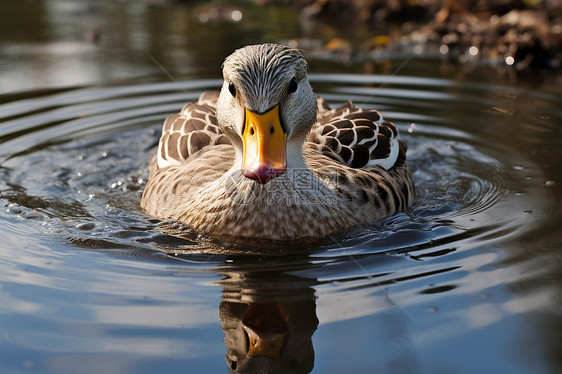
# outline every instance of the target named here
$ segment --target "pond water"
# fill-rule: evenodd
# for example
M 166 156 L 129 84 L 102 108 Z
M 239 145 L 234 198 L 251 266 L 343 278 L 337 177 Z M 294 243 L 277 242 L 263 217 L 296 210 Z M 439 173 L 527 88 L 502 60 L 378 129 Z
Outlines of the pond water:
M 444 73 L 436 59 L 395 60 L 380 74 L 361 73 L 363 65 L 312 60 L 310 78 L 316 93 L 335 106 L 351 98 L 358 106 L 380 109 L 385 118 L 395 122 L 406 142 L 417 193 L 413 207 L 407 212 L 328 240 L 324 245 L 268 251 L 250 243 L 244 246 L 181 233 L 173 223 L 157 221 L 139 211 L 139 199 L 146 180 L 149 154 L 158 141 L 162 120 L 205 90 L 219 88 L 219 66 L 232 47 L 225 42 L 212 55 L 187 63 L 183 71 L 171 71 L 163 66 L 177 66 L 185 55 L 153 54 L 165 73 L 153 74 L 154 61 L 138 66 L 133 58 L 105 63 L 89 61 L 90 49 L 81 50 L 74 58 L 112 71 L 110 66 L 132 67 L 131 73 L 114 77 L 88 76 L 58 84 L 22 79 L 22 86 L 2 79 L 10 88 L 0 104 L 0 373 L 219 373 L 236 372 L 315 373 L 464 373 L 485 372 L 534 373 L 562 371 L 562 282 L 562 232 L 559 228 L 562 174 L 562 87 L 556 77 L 531 85 L 515 81 L 504 83 L 483 71 L 460 76 L 454 71 Z M 264 318 L 272 331 L 283 326 L 288 332 L 278 358 L 248 356 L 243 324 L 250 318 Z M 51 80 L 65 68 L 48 62 L 43 69 Z M 11 55 L 12 47 L 0 49 L 0 54 Z M 50 14 L 64 14 L 62 6 Z

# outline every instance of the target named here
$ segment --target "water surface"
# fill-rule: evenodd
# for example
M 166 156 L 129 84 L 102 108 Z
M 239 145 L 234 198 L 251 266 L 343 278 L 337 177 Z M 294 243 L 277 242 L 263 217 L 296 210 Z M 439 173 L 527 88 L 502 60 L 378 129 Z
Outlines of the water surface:
M 0 327 L 0 369 L 7 373 L 129 373 L 182 372 L 213 373 L 271 368 L 274 372 L 355 373 L 386 372 L 503 372 L 518 373 L 554 372 L 560 368 L 560 272 L 558 210 L 560 202 L 560 88 L 547 84 L 539 89 L 420 76 L 319 73 L 310 75 L 315 91 L 336 106 L 349 99 L 366 108 L 377 108 L 398 126 L 409 146 L 408 155 L 418 194 L 410 211 L 387 218 L 376 224 L 330 238 L 325 245 L 275 252 L 249 252 L 247 248 L 192 235 L 178 235 L 178 225 L 156 221 L 139 210 L 139 197 L 146 181 L 148 156 L 158 140 L 162 120 L 202 91 L 219 87 L 220 80 L 189 78 L 173 82 L 148 77 L 116 84 L 88 85 L 7 95 L 0 107 L 0 238 Z M 279 359 L 248 356 L 242 321 L 249 307 L 279 305 L 288 316 L 287 335 Z

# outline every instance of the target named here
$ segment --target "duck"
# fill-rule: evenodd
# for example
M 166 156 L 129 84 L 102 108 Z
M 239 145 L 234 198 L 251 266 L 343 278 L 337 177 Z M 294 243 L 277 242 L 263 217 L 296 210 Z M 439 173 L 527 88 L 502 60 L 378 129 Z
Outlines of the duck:
M 257 239 L 289 241 L 308 238 L 324 238 L 362 226 L 374 224 L 384 217 L 406 211 L 413 201 L 415 194 L 414 184 L 406 160 L 407 147 L 394 124 L 383 119 L 379 111 L 361 109 L 349 101 L 332 110 L 323 98 L 315 95 L 307 76 L 308 64 L 299 50 L 276 44 L 268 43 L 241 47 L 226 58 L 222 66 L 223 82 L 220 91 L 204 91 L 196 102 L 187 102 L 179 113 L 169 115 L 164 122 L 158 146 L 149 163 L 150 174 L 141 198 L 141 208 L 149 215 L 162 220 L 179 222 L 199 234 L 220 238 Z

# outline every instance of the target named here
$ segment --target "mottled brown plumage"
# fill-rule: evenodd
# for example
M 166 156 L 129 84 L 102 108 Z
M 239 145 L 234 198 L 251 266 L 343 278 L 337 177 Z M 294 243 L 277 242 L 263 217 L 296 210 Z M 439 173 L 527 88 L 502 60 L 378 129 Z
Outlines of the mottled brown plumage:
M 271 44 L 245 47 L 226 59 L 223 69 L 225 81 L 221 92 L 204 92 L 196 103 L 187 103 L 180 113 L 171 115 L 165 120 L 157 154 L 151 162 L 151 174 L 140 204 L 150 214 L 159 218 L 179 220 L 198 232 L 212 235 L 287 240 L 309 237 L 322 237 L 360 225 L 374 222 L 383 217 L 407 209 L 414 196 L 414 188 L 406 162 L 406 145 L 398 139 L 398 131 L 392 123 L 383 120 L 378 111 L 361 109 L 348 102 L 336 109 L 330 109 L 323 99 L 315 97 L 306 77 L 306 63 L 297 51 Z M 243 107 L 262 112 L 278 104 L 282 123 L 287 132 L 287 166 L 285 172 L 262 184 L 244 176 L 241 170 L 243 148 L 241 137 L 244 130 Z

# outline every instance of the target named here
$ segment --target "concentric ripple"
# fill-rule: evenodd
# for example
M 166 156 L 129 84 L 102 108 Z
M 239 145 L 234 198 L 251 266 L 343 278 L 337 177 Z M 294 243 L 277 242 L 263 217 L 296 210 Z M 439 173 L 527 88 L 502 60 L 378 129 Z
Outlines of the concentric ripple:
M 197 80 L 167 83 L 153 83 L 119 87 L 90 87 L 49 92 L 27 99 L 15 99 L 0 106 L 3 123 L 0 129 L 1 197 L 6 207 L 5 214 L 40 224 L 45 231 L 81 247 L 91 248 L 156 249 L 187 254 L 211 248 L 228 254 L 228 248 L 193 234 L 169 235 L 179 228 L 150 219 L 139 210 L 139 195 L 147 178 L 147 164 L 150 153 L 158 141 L 161 123 L 167 114 L 177 111 L 185 101 L 196 99 L 202 90 L 219 88 L 219 80 Z M 350 98 L 358 105 L 380 109 L 385 117 L 394 121 L 409 144 L 408 159 L 412 168 L 417 189 L 417 199 L 411 211 L 384 220 L 377 225 L 332 238 L 320 253 L 330 256 L 353 253 L 408 252 L 430 243 L 463 241 L 480 236 L 501 238 L 514 232 L 520 233 L 533 224 L 520 209 L 514 212 L 508 210 L 522 201 L 535 208 L 542 206 L 525 192 L 535 177 L 529 170 L 537 170 L 529 162 L 501 143 L 489 142 L 480 131 L 468 132 L 463 112 L 488 107 L 496 98 L 486 98 L 486 92 L 503 92 L 505 88 L 458 84 L 451 81 L 408 77 L 336 75 L 311 75 L 317 93 L 336 106 Z M 481 117 L 469 119 L 474 130 L 489 120 Z M 526 165 L 516 169 L 511 165 Z M 517 186 L 512 185 L 513 180 L 519 181 Z

